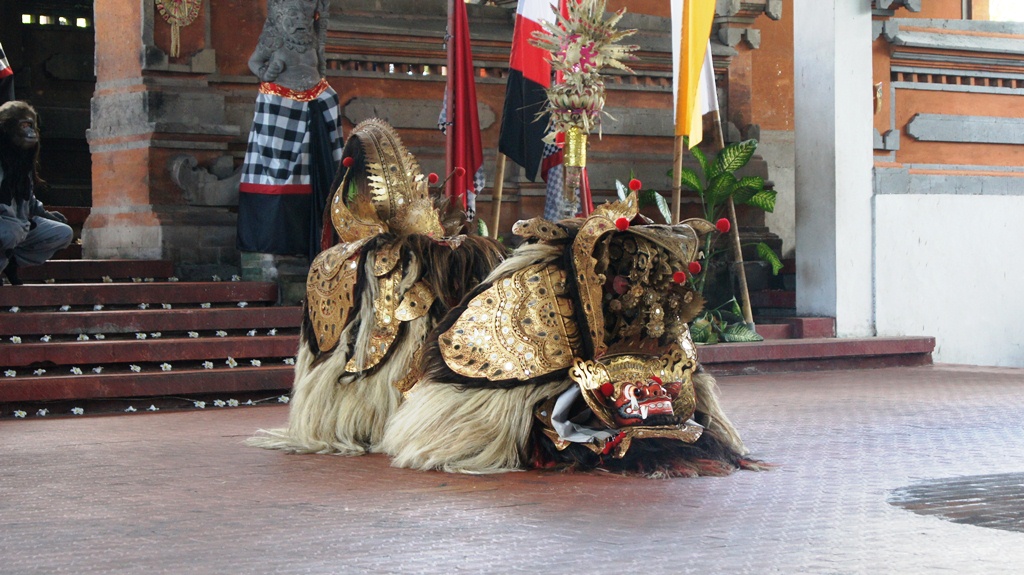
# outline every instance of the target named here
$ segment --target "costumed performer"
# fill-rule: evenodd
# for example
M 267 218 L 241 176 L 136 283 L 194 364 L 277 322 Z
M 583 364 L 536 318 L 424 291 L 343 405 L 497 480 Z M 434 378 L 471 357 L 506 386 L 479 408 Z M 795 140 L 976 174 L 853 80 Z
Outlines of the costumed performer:
M 423 176 L 414 157 L 406 150 L 394 129 L 377 119 L 360 122 L 345 145 L 340 183 L 330 203 L 329 217 L 340 243 L 321 252 L 313 262 L 307 279 L 307 295 L 287 428 L 264 430 L 248 441 L 250 445 L 293 452 L 355 454 L 378 451 L 385 423 L 402 401 L 402 391 L 411 384 L 410 373 L 431 328 L 502 260 L 506 250 L 496 240 L 476 235 L 460 235 L 466 225 L 465 213 L 451 207 L 447 199 L 432 200 L 428 184 L 436 182 L 436 175 Z
M 701 237 L 715 228 L 699 218 L 674 225 L 654 225 L 639 213 L 636 193 L 619 202 L 598 207 L 590 217 L 553 223 L 539 218 L 517 222 L 513 231 L 527 240 L 434 329 L 420 365 L 422 374 L 386 427 L 382 447 L 396 466 L 470 473 L 489 473 L 528 468 L 603 469 L 654 476 L 722 475 L 738 468 L 759 467 L 743 457 L 748 451 L 718 402 L 715 379 L 701 368 L 687 325 L 702 309 L 703 300 L 684 271 L 697 256 Z
M 62 213 L 47 211 L 35 195 L 35 190 L 43 183 L 38 174 L 38 161 L 40 138 L 36 110 L 25 102 L 15 100 L 0 105 L 0 268 L 12 285 L 22 284 L 17 272 L 19 267 L 43 264 L 59 250 L 68 246 L 73 238 L 73 232 Z

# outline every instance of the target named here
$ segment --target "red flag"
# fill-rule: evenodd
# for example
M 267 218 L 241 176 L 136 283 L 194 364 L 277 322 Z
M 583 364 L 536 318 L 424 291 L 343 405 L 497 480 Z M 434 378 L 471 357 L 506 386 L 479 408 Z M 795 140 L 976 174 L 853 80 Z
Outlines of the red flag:
M 474 176 L 483 164 L 483 157 L 478 116 L 474 69 L 467 14 L 464 0 L 449 0 L 449 18 L 447 104 L 447 120 L 451 125 L 447 131 L 447 172 L 452 175 L 448 183 L 448 195 L 455 198 L 465 208 L 469 207 L 468 200 L 469 194 L 475 193 Z M 461 175 L 456 168 L 462 168 Z

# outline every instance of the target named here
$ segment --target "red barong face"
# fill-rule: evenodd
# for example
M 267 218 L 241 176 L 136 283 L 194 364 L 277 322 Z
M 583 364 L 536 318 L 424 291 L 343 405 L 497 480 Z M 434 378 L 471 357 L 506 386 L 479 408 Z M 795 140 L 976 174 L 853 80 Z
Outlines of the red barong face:
M 660 379 L 653 378 L 643 381 L 623 382 L 618 385 L 613 384 L 604 388 L 614 390 L 612 395 L 606 398 L 616 424 L 620 427 L 639 425 L 665 425 L 675 423 L 677 419 L 674 412 L 673 402 L 678 395 L 681 385 L 677 382 L 664 385 Z

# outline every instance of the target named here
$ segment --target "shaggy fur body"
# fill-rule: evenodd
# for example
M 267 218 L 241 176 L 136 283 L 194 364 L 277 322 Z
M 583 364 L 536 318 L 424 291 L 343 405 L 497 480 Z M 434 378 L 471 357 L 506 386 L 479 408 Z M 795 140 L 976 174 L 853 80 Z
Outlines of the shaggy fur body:
M 415 369 L 414 361 L 428 334 L 437 321 L 450 307 L 445 297 L 437 297 L 428 314 L 404 323 L 388 355 L 374 368 L 354 373 L 346 372 L 347 361 L 354 359 L 357 366 L 365 365 L 374 319 L 374 302 L 378 292 L 378 281 L 372 272 L 376 250 L 385 243 L 395 240 L 394 236 L 381 236 L 361 258 L 363 273 L 356 292 L 358 304 L 335 349 L 320 354 L 307 319 L 302 330 L 287 427 L 260 431 L 247 441 L 248 445 L 297 453 L 328 453 L 355 455 L 379 451 L 385 424 L 401 403 L 403 397 L 394 385 Z M 422 236 L 402 237 L 404 270 L 398 293 L 403 294 L 421 279 L 449 298 L 457 299 L 500 260 L 503 251 L 495 241 L 479 237 L 469 238 L 455 250 Z
M 463 388 L 441 382 L 421 380 L 414 388 L 403 405 L 387 424 L 381 449 L 392 457 L 394 466 L 425 470 L 435 469 L 451 472 L 482 474 L 505 472 L 521 469 L 530 463 L 528 445 L 534 421 L 533 407 L 537 404 L 561 393 L 574 384 L 570 379 L 543 384 L 528 384 L 509 389 Z

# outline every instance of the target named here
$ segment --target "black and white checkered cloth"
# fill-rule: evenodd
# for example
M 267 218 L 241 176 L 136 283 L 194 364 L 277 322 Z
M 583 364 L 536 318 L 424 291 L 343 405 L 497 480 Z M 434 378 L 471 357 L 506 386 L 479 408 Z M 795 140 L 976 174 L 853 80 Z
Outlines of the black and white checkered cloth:
M 298 101 L 276 95 L 260 93 L 257 98 L 254 120 L 250 132 L 241 181 L 245 184 L 272 186 L 297 185 L 310 186 L 310 134 L 308 129 L 310 103 Z M 316 99 L 325 101 L 326 109 L 324 120 L 330 133 L 333 159 L 337 164 L 341 159 L 343 142 L 339 114 L 339 97 L 332 88 L 327 88 Z
M 549 168 L 546 177 L 546 191 L 544 211 L 544 219 L 551 221 L 557 221 L 575 216 L 579 210 L 579 189 L 575 189 L 575 202 L 567 201 L 564 191 L 564 165 L 560 163 Z M 543 152 L 544 159 L 558 152 L 559 148 L 555 145 L 546 143 Z

